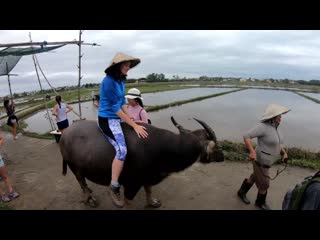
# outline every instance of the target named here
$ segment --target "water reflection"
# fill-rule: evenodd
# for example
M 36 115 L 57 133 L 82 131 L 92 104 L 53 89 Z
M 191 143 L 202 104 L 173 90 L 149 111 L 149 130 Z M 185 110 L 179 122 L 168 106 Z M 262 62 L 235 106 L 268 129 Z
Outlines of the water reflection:
M 43 134 L 51 130 L 51 127 L 48 119 L 46 110 L 42 110 L 24 120 L 28 125 L 26 129 L 27 131 L 39 133 Z M 89 120 L 93 120 L 97 118 L 98 110 L 94 107 L 92 101 L 88 102 L 81 103 L 82 117 L 87 119 Z M 71 124 L 73 120 L 78 120 L 79 118 L 75 113 L 71 112 L 69 113 L 68 114 L 69 124 Z M 79 113 L 79 105 L 77 104 L 72 104 L 73 107 L 76 112 Z M 50 116 L 52 116 L 54 121 L 55 127 L 56 129 L 56 126 L 55 117 L 51 115 L 51 110 L 53 109 L 49 109 Z
M 178 101 L 190 99 L 202 96 L 210 95 L 218 93 L 230 91 L 235 90 L 235 88 L 193 88 L 191 89 L 184 89 L 180 90 L 168 91 L 154 93 L 150 93 L 142 94 L 144 100 L 144 104 L 147 106 L 160 105 Z
M 167 109 L 150 114 L 153 124 L 163 128 L 169 129 L 177 132 L 170 120 L 170 116 L 174 115 L 179 122 L 189 129 L 196 129 L 200 126 L 191 117 L 195 117 L 205 121 L 215 130 L 219 139 L 226 139 L 234 141 L 242 141 L 242 134 L 258 122 L 268 104 L 273 103 L 281 104 L 293 110 L 282 117 L 282 123 L 279 128 L 283 132 L 286 145 L 297 146 L 313 150 L 320 150 L 319 142 L 320 136 L 320 128 L 318 127 L 320 120 L 320 110 L 318 104 L 315 103 L 293 93 L 285 91 L 255 90 L 251 89 L 222 96 Z
M 172 102 L 176 101 L 189 99 L 201 96 L 204 96 L 217 93 L 235 90 L 231 88 L 197 88 L 195 89 L 188 89 L 150 93 L 143 94 L 144 102 L 146 106 L 166 104 Z M 26 129 L 27 131 L 41 133 L 45 133 L 51 130 L 50 124 L 45 110 L 43 110 L 26 119 L 25 122 L 29 125 Z M 97 118 L 98 111 L 93 106 L 92 102 L 81 103 L 82 117 L 88 119 L 93 120 Z M 68 115 L 69 122 L 80 118 L 71 111 Z M 78 104 L 72 104 L 74 110 L 79 113 L 79 109 Z

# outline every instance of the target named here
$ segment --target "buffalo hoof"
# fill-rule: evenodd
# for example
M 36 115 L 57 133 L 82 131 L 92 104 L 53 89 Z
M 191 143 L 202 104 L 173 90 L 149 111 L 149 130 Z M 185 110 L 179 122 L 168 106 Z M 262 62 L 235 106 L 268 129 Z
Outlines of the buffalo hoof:
M 155 198 L 152 198 L 151 201 L 148 202 L 147 207 L 156 208 L 162 207 L 161 206 L 162 204 L 160 200 Z
M 91 198 L 90 196 L 86 202 L 86 204 L 92 208 L 94 208 L 98 207 L 98 203 L 96 199 L 95 198 L 91 196 Z
M 123 208 L 120 209 L 124 210 L 135 210 L 135 209 L 132 204 L 125 204 Z

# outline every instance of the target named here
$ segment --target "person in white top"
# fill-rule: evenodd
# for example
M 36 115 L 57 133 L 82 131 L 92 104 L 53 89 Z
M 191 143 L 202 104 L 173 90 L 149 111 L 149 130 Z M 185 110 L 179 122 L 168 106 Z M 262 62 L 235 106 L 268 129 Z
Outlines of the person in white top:
M 56 96 L 56 100 L 57 104 L 54 107 L 52 111 L 52 115 L 56 116 L 56 120 L 59 131 L 61 131 L 61 134 L 69 125 L 68 119 L 67 117 L 67 113 L 73 110 L 72 106 L 69 105 L 63 102 L 61 96 Z

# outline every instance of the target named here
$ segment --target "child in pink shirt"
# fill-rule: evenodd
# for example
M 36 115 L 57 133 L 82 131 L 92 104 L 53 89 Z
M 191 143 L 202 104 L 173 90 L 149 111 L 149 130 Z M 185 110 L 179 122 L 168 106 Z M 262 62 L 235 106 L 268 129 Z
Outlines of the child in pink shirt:
M 129 89 L 128 93 L 125 97 L 128 99 L 128 109 L 131 116 L 131 119 L 135 121 L 136 122 L 142 122 L 151 124 L 151 122 L 148 117 L 148 115 L 145 109 L 142 101 L 144 99 L 141 97 L 141 93 L 138 89 L 134 88 L 130 88 L 132 89 Z
M 128 102 L 128 109 L 132 120 L 134 120 L 136 122 L 142 122 L 151 124 L 151 122 L 145 109 L 142 101 L 144 99 L 141 97 L 141 93 L 138 89 L 134 88 L 130 88 L 132 89 L 129 89 L 128 93 L 125 97 L 127 98 Z M 98 110 L 99 106 L 99 95 L 96 95 L 96 99 L 97 103 L 95 102 L 94 101 L 94 105 Z

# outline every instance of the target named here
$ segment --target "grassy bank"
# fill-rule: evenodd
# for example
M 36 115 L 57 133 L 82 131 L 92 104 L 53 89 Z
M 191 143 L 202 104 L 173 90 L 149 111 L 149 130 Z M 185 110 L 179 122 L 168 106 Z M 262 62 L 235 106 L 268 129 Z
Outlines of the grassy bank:
M 320 100 L 306 95 L 295 91 L 292 91 L 298 95 L 302 96 L 303 97 L 316 103 L 320 104 Z
M 158 105 L 154 106 L 146 107 L 147 112 L 151 112 L 156 111 L 167 108 L 181 105 L 193 102 L 204 100 L 210 98 L 216 97 L 231 93 L 239 91 L 245 90 L 245 88 L 241 89 L 240 89 L 224 92 L 215 94 L 199 97 L 186 100 L 180 101 L 178 101 L 162 105 Z
M 41 139 L 54 139 L 54 136 L 49 133 L 42 134 L 31 132 L 26 131 L 24 130 L 27 126 L 27 125 L 23 120 L 19 121 L 20 125 L 18 129 L 17 133 L 21 133 L 25 136 Z M 5 124 L 0 128 L 3 131 L 12 133 L 12 128 Z
M 52 134 L 48 133 L 42 134 L 30 132 L 25 131 L 21 131 L 25 137 L 26 136 L 40 139 L 46 139 L 50 140 L 54 139 L 54 136 Z
M 0 210 L 13 210 L 11 207 L 1 201 L 0 202 Z
M 299 148 L 293 147 L 291 148 L 287 148 L 287 153 L 289 158 L 288 165 L 291 166 L 296 166 L 309 168 L 314 169 L 320 169 L 320 152 L 312 152 Z M 220 143 L 220 144 L 224 152 L 226 160 L 235 161 L 249 161 L 249 154 L 244 144 L 242 143 L 236 143 L 225 140 L 221 142 Z

